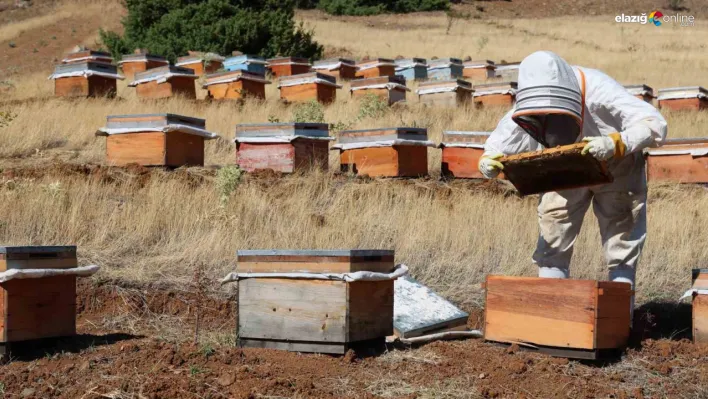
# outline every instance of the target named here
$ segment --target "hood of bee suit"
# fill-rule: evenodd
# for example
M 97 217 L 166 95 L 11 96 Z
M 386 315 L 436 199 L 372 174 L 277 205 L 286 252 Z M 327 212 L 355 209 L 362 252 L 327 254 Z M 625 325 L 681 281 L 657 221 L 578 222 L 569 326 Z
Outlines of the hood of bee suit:
M 573 117 L 582 128 L 584 103 L 583 98 L 583 92 L 573 69 L 568 63 L 555 53 L 548 51 L 537 51 L 526 57 L 520 64 L 515 108 L 512 119 L 524 116 L 555 114 L 564 114 Z

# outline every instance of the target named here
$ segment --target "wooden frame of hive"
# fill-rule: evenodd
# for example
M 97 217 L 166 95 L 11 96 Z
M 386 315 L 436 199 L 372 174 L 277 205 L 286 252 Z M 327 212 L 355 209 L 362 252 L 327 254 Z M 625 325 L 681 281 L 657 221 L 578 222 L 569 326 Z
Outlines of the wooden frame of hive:
M 278 87 L 280 91 L 280 98 L 285 101 L 290 102 L 299 102 L 315 100 L 323 104 L 328 104 L 336 101 L 336 90 L 343 86 L 336 84 L 336 79 L 332 76 L 316 72 L 305 73 L 305 74 L 285 76 L 278 79 Z
M 509 63 L 503 63 L 495 65 L 495 77 L 500 78 L 505 81 L 517 81 L 519 73 L 520 62 L 511 62 Z
M 645 151 L 647 162 L 647 179 L 650 181 L 667 181 L 681 183 L 708 183 L 708 138 L 686 138 L 684 139 L 667 139 L 661 147 L 655 148 L 650 148 Z
M 478 106 L 504 106 L 509 107 L 514 105 L 517 86 L 517 82 L 503 82 L 484 84 L 474 86 L 475 91 L 473 95 L 474 103 Z
M 441 168 L 441 173 L 443 177 L 454 178 L 464 178 L 483 179 L 484 177 L 478 169 L 478 164 L 480 159 L 484 152 L 484 145 L 491 132 L 444 131 L 440 148 L 442 149 Z
M 639 84 L 637 85 L 625 85 L 624 88 L 634 96 L 650 104 L 653 104 L 654 97 L 654 89 L 644 84 Z
M 196 99 L 196 95 L 195 80 L 198 78 L 191 69 L 171 65 L 152 69 L 142 72 L 136 74 L 134 81 L 129 84 L 130 87 L 136 87 L 136 91 L 139 98 L 153 99 L 168 98 L 176 95 L 180 95 L 190 99 Z
M 550 355 L 587 359 L 596 359 L 603 356 L 605 351 L 615 354 L 627 345 L 630 332 L 630 305 L 633 294 L 630 284 L 604 281 L 495 276 L 489 275 L 485 281 L 486 297 L 484 334 L 485 340 L 504 343 L 516 343 L 522 346 L 529 346 Z
M 124 79 L 123 76 L 119 75 L 116 67 L 110 64 L 99 62 L 84 61 L 84 62 L 69 63 L 56 65 L 54 73 L 49 78 L 54 80 L 55 88 L 55 96 L 60 97 L 106 97 L 111 98 L 115 97 L 117 90 L 117 79 Z
M 236 133 L 234 141 L 236 145 L 236 157 L 238 166 L 249 173 L 259 170 L 271 170 L 282 173 L 291 173 L 317 167 L 323 171 L 328 171 L 329 145 L 330 138 L 328 125 L 320 123 L 270 123 L 266 124 L 242 124 L 236 125 Z
M 255 56 L 243 54 L 236 55 L 226 58 L 223 64 L 224 69 L 228 71 L 235 71 L 240 70 L 256 74 L 265 75 L 267 62 L 263 58 Z
M 123 55 L 122 59 L 118 64 L 121 68 L 124 76 L 128 79 L 133 80 L 136 73 L 143 72 L 147 70 L 164 66 L 169 65 L 169 61 L 165 58 L 160 56 L 149 54 L 144 54 L 131 54 Z
M 453 58 L 441 58 L 441 59 L 428 60 L 428 68 L 427 75 L 429 80 L 448 80 L 462 78 L 464 67 L 461 59 Z
M 265 85 L 272 83 L 264 78 L 264 76 L 247 72 L 240 70 L 234 71 L 225 71 L 207 75 L 202 88 L 207 89 L 209 93 L 209 98 L 217 100 L 231 99 L 254 98 L 265 99 Z
M 114 60 L 111 54 L 106 52 L 97 51 L 91 50 L 78 50 L 80 51 L 73 52 L 66 55 L 62 62 L 62 63 L 67 64 L 75 63 L 92 62 L 111 64 Z
M 107 126 L 96 131 L 96 136 L 106 136 L 106 159 L 109 164 L 120 166 L 131 164 L 136 164 L 144 166 L 161 166 L 174 168 L 184 166 L 204 166 L 204 142 L 219 136 L 205 130 L 205 121 L 201 119 L 171 114 L 137 114 L 135 115 L 115 115 L 107 116 Z
M 208 74 L 215 73 L 221 69 L 225 60 L 222 56 L 212 53 L 190 52 L 190 55 L 186 56 L 178 57 L 177 61 L 174 66 L 178 67 L 192 69 L 194 74 L 198 77 Z
M 708 343 L 708 269 L 693 269 L 692 274 L 692 289 L 694 292 L 692 295 L 692 334 L 694 343 L 699 343 L 703 344 Z
M 469 82 L 459 79 L 454 80 L 436 80 L 420 83 L 416 92 L 421 103 L 437 106 L 459 107 L 471 103 L 472 97 L 474 90 Z
M 356 77 L 365 79 L 369 78 L 382 77 L 395 76 L 396 65 L 393 60 L 384 58 L 378 58 L 359 62 L 356 66 L 357 68 Z
M 407 59 L 399 59 L 394 61 L 396 66 L 395 70 L 395 74 L 404 78 L 407 80 L 415 80 L 422 81 L 428 79 L 428 69 L 427 60 L 423 58 L 411 58 Z
M 353 172 L 360 176 L 381 177 L 419 177 L 428 175 L 427 154 L 427 148 L 435 145 L 428 141 L 427 129 L 418 128 L 395 127 L 397 128 L 389 128 L 341 131 L 337 143 L 332 149 L 340 151 L 340 171 L 345 172 Z
M 469 80 L 476 81 L 484 81 L 496 78 L 496 67 L 494 62 L 490 60 L 477 61 L 471 60 L 473 61 L 465 61 L 463 64 L 463 77 Z
M 49 338 L 72 336 L 76 334 L 76 276 L 53 276 L 38 278 L 16 279 L 0 283 L 0 357 L 4 357 L 13 343 Z M 78 267 L 75 246 L 29 246 L 27 247 L 0 247 L 0 272 L 16 269 L 69 269 Z
M 257 277 L 243 279 L 238 282 L 238 329 L 237 334 L 239 346 L 344 355 L 349 348 L 361 346 L 383 346 L 386 336 L 393 335 L 394 280 L 345 282 L 340 280 Z M 270 250 L 266 251 L 237 251 L 238 272 L 269 273 L 348 273 L 362 271 L 389 273 L 394 269 L 394 252 L 378 250 L 317 250 L 311 251 Z
M 271 74 L 277 78 L 285 77 L 295 75 L 300 75 L 310 73 L 312 66 L 307 58 L 299 57 L 281 57 L 279 58 L 267 59 L 267 68 L 271 73 Z
M 708 90 L 699 86 L 694 86 L 690 87 L 683 87 L 659 89 L 658 94 L 658 105 L 660 109 L 667 109 L 676 111 L 681 110 L 687 110 L 696 111 L 708 109 Z
M 351 82 L 350 91 L 353 98 L 366 96 L 372 94 L 378 97 L 390 105 L 402 101 L 406 101 L 406 92 L 411 91 L 406 86 L 406 82 L 404 78 L 400 76 L 385 76 L 380 77 L 355 80 Z
M 344 80 L 351 80 L 355 78 L 357 69 L 355 62 L 353 60 L 341 58 L 333 58 L 324 60 L 316 61 L 312 67 L 315 72 L 317 72 L 335 77 L 335 79 Z

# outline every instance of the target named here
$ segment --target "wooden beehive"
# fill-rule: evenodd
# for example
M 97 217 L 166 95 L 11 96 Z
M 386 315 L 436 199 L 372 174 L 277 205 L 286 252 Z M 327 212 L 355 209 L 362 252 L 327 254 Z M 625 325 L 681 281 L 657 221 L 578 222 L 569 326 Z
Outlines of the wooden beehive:
M 503 63 L 495 65 L 495 76 L 505 81 L 517 81 L 519 73 L 520 62 L 513 62 L 509 63 Z
M 484 335 L 486 340 L 504 343 L 514 343 L 535 348 L 551 355 L 575 358 L 594 359 L 602 356 L 604 351 L 617 351 L 627 346 L 630 330 L 630 306 L 633 293 L 630 284 L 604 281 L 495 276 L 489 275 L 486 280 L 486 298 Z
M 401 59 L 395 60 L 395 74 L 402 77 L 407 80 L 426 80 L 428 77 L 428 70 L 427 60 L 423 58 L 410 58 L 408 59 Z
M 692 312 L 693 342 L 703 344 L 708 343 L 708 269 L 694 269 L 692 272 L 692 288 L 695 292 L 692 296 Z
M 274 76 L 278 78 L 294 75 L 302 75 L 311 72 L 312 66 L 307 58 L 299 57 L 283 57 L 279 58 L 267 59 L 267 67 Z
M 265 99 L 265 85 L 271 83 L 262 75 L 255 74 L 239 70 L 232 71 L 219 72 L 212 74 L 206 75 L 206 79 L 202 87 L 209 90 L 209 98 L 217 100 L 231 99 L 254 98 Z
M 133 54 L 123 55 L 122 59 L 119 63 L 125 77 L 129 79 L 134 79 L 136 73 L 143 72 L 147 70 L 164 66 L 169 65 L 169 61 L 165 58 L 160 56 L 148 54 L 144 54 Z
M 368 60 L 359 62 L 357 65 L 356 78 L 369 78 L 395 76 L 396 75 L 395 71 L 396 65 L 392 59 L 378 58 L 376 59 Z
M 474 103 L 478 106 L 501 106 L 510 107 L 514 105 L 517 86 L 517 82 L 504 82 L 484 84 L 474 86 L 475 91 L 473 95 Z
M 136 73 L 134 81 L 129 84 L 130 87 L 136 87 L 137 96 L 141 98 L 151 99 L 168 98 L 174 96 L 182 96 L 189 99 L 196 99 L 195 81 L 197 77 L 192 69 L 185 68 L 177 66 L 162 66 L 164 67 L 155 68 L 142 72 Z
M 75 63 L 94 62 L 111 64 L 113 62 L 113 58 L 110 53 L 98 51 L 90 50 L 80 50 L 67 54 L 61 62 L 65 64 Z
M 685 139 L 667 139 L 661 147 L 646 149 L 647 167 L 647 177 L 649 181 L 667 181 L 681 183 L 708 183 L 708 138 L 689 138 Z
M 538 151 L 524 153 L 502 157 L 498 160 L 504 165 L 504 175 L 515 187 L 521 196 L 575 188 L 606 184 L 613 181 L 613 177 L 608 170 L 606 161 L 599 161 L 590 154 L 582 155 L 581 153 L 586 143 L 577 143 Z
M 281 99 L 290 102 L 303 102 L 314 100 L 324 104 L 328 104 L 336 101 L 336 89 L 343 87 L 337 84 L 336 80 L 333 76 L 322 74 L 318 72 L 310 72 L 305 74 L 284 76 L 279 78 L 278 85 Z
M 239 70 L 256 74 L 265 75 L 267 62 L 263 58 L 255 56 L 243 54 L 239 54 L 225 59 L 223 66 L 226 71 L 237 71 Z
M 314 62 L 312 69 L 317 72 L 334 77 L 335 79 L 344 80 L 351 80 L 355 78 L 357 68 L 355 62 L 352 60 L 341 58 L 334 58 Z
M 653 88 L 643 84 L 637 85 L 626 85 L 623 87 L 629 91 L 632 95 L 648 103 L 652 104 L 655 97 Z
M 418 87 L 417 92 L 420 102 L 429 105 L 454 107 L 463 106 L 471 102 L 473 90 L 471 83 L 459 79 L 454 80 L 435 80 L 427 82 L 422 82 Z
M 194 74 L 198 77 L 219 71 L 222 68 L 225 58 L 219 55 L 211 53 L 192 52 L 187 56 L 179 57 L 174 65 L 183 68 L 192 69 Z
M 96 136 L 106 136 L 106 157 L 109 164 L 120 166 L 131 164 L 136 164 L 144 166 L 163 166 L 170 167 L 193 166 L 204 166 L 204 141 L 218 136 L 205 130 L 205 121 L 201 119 L 171 114 L 137 114 L 135 115 L 112 115 L 107 117 L 107 126 L 98 130 Z
M 432 145 L 427 138 L 427 128 L 391 128 L 342 131 L 339 136 L 338 143 L 332 148 L 340 150 L 340 167 L 343 172 L 352 172 L 361 176 L 366 175 L 372 177 L 420 177 L 428 174 L 427 159 L 427 147 Z
M 404 78 L 399 76 L 387 76 L 382 77 L 353 80 L 350 86 L 351 94 L 353 98 L 360 97 L 364 97 L 368 95 L 373 95 L 378 97 L 382 100 L 391 105 L 397 102 L 404 102 L 406 99 L 406 92 L 411 91 L 406 86 L 406 82 Z
M 329 128 L 327 124 L 317 123 L 269 123 L 267 124 L 240 124 L 236 126 L 236 135 L 235 139 L 237 163 L 241 169 L 251 172 L 258 170 L 271 170 L 283 173 L 290 173 L 311 168 L 319 168 L 324 171 L 328 170 Z
M 345 282 L 340 280 L 279 278 L 248 278 L 239 281 L 238 296 L 238 340 L 240 346 L 279 349 L 292 351 L 337 354 L 344 354 L 350 347 L 382 345 L 386 337 L 393 334 L 394 280 Z M 314 273 L 348 273 L 362 271 L 388 273 L 394 269 L 394 252 L 382 250 L 316 250 L 312 251 L 271 250 L 267 251 L 237 251 L 238 272 L 279 273 L 305 272 Z
M 699 86 L 695 86 L 691 87 L 679 87 L 675 88 L 659 89 L 657 96 L 659 108 L 672 110 L 676 111 L 681 110 L 687 110 L 696 111 L 708 109 L 708 90 Z
M 82 62 L 70 63 L 56 65 L 54 73 L 50 77 L 55 82 L 55 95 L 59 97 L 107 97 L 111 98 L 115 97 L 117 89 L 117 80 L 123 78 L 117 71 L 116 67 L 110 64 L 95 62 L 86 61 Z
M 70 336 L 75 335 L 76 331 L 76 276 L 54 276 L 38 278 L 16 279 L 0 284 L 0 356 L 5 355 L 6 344 L 39 339 Z M 22 247 L 0 247 L 0 272 L 16 269 L 67 269 L 77 267 L 76 246 L 24 246 Z
M 444 177 L 459 178 L 471 178 L 480 179 L 484 178 L 478 168 L 479 161 L 484 152 L 484 145 L 490 134 L 489 132 L 444 131 L 440 146 L 442 149 L 442 155 L 441 172 Z
M 428 61 L 428 72 L 427 70 L 428 79 L 435 80 L 447 80 L 461 78 L 463 77 L 463 71 L 464 67 L 462 61 L 456 58 L 441 58 Z
M 473 60 L 469 61 L 465 61 L 463 64 L 463 76 L 467 79 L 473 81 L 485 81 L 496 77 L 496 71 L 495 63 L 490 60 L 476 61 Z

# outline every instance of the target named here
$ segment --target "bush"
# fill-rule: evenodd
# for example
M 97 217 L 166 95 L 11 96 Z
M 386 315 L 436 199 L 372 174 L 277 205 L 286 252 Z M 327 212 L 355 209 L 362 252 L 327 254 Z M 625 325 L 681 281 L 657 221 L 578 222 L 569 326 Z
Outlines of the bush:
M 308 102 L 298 104 L 293 108 L 292 117 L 294 123 L 325 123 L 324 108 L 317 100 L 312 100 Z
M 356 15 L 361 16 L 385 13 L 405 13 L 423 11 L 447 10 L 449 6 L 449 0 L 319 0 L 318 7 L 328 13 L 335 15 Z
M 243 172 L 237 165 L 229 165 L 222 168 L 217 172 L 216 183 L 216 188 L 219 198 L 221 206 L 225 206 L 229 198 L 239 185 Z
M 113 32 L 100 31 L 101 39 L 116 59 L 136 48 L 146 48 L 151 52 L 165 56 L 172 61 L 191 50 L 227 54 L 235 50 L 267 57 L 282 55 L 307 57 L 313 59 L 321 57 L 323 48 L 313 40 L 313 33 L 294 21 L 295 0 L 124 0 L 129 13 L 122 21 L 126 33 L 122 36 Z

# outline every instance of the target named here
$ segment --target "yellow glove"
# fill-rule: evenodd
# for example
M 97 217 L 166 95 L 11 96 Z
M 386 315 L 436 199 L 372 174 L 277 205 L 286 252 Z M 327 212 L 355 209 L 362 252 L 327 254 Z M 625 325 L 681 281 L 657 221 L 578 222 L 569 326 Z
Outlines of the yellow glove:
M 498 153 L 497 154 L 487 155 L 481 157 L 478 164 L 478 168 L 484 177 L 491 179 L 497 177 L 504 168 L 503 164 L 496 160 L 502 158 L 504 154 Z
M 589 153 L 598 160 L 605 161 L 613 157 L 624 157 L 626 150 L 626 146 L 622 140 L 620 133 L 612 133 L 606 137 L 602 136 L 584 138 L 583 141 L 587 143 L 581 152 L 583 156 Z

